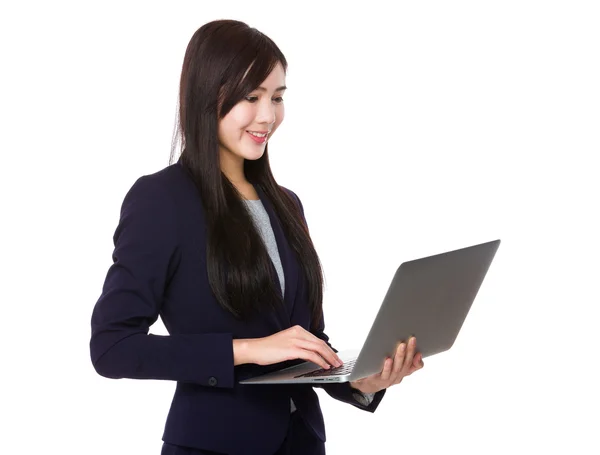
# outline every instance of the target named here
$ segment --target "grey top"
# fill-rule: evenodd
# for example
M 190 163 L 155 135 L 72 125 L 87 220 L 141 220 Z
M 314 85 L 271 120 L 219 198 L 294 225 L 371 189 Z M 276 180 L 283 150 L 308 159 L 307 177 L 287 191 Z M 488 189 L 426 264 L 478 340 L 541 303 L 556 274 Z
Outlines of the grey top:
M 282 294 L 284 294 L 285 286 L 283 270 L 277 244 L 267 211 L 264 207 L 261 200 L 244 200 L 256 227 L 265 244 L 268 252 L 277 272 L 280 281 L 282 286 Z
M 268 213 L 264 207 L 261 200 L 250 200 L 244 199 L 245 204 L 261 237 L 265 245 L 276 270 L 281 284 L 283 295 L 285 288 L 284 275 L 278 248 L 273 230 L 270 221 Z M 367 407 L 372 401 L 375 394 L 369 394 L 355 393 L 353 395 L 356 400 Z M 291 413 L 296 410 L 293 400 L 291 400 Z

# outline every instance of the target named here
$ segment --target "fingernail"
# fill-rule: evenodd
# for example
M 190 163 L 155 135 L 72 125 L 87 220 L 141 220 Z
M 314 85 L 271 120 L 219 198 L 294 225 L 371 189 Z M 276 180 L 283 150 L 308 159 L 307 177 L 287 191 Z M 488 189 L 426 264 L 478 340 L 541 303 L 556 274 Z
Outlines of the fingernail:
M 404 351 L 406 346 L 404 343 L 401 343 L 400 348 L 401 351 Z
M 412 337 L 410 341 L 411 345 L 414 345 L 416 341 L 416 337 Z

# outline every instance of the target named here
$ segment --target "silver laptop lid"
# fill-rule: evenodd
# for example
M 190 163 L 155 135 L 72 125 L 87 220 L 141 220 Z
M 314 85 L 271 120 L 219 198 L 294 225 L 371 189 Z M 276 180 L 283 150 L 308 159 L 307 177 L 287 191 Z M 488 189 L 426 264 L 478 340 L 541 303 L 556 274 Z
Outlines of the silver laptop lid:
M 350 379 L 360 378 L 381 371 L 382 359 L 395 353 L 397 344 L 401 341 L 406 341 L 412 335 L 416 336 L 418 350 L 426 357 L 448 350 L 454 343 L 476 296 L 499 246 L 500 239 L 402 263 L 395 273 L 394 277 L 366 340 L 360 352 Z

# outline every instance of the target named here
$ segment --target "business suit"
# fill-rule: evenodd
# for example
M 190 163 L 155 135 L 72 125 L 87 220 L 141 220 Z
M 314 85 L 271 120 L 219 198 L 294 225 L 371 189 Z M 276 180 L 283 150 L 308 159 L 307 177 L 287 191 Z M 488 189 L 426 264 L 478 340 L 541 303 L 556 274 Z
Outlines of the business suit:
M 295 254 L 285 238 L 282 227 L 266 194 L 258 184 L 255 188 L 269 215 L 281 258 L 285 280 L 284 305 L 276 310 L 267 310 L 248 321 L 237 320 L 218 304 L 209 286 L 206 265 L 206 237 L 205 216 L 201 199 L 191 179 L 182 167 L 181 160 L 177 163 L 137 180 L 124 199 L 119 223 L 114 236 L 113 264 L 108 271 L 101 295 L 93 310 L 90 346 L 92 362 L 98 373 L 111 378 L 160 379 L 178 381 L 162 439 L 172 444 L 230 454 L 244 453 L 271 454 L 276 452 L 286 437 L 290 415 L 290 397 L 294 401 L 297 411 L 311 434 L 325 442 L 324 422 L 316 393 L 310 385 L 239 385 L 238 380 L 278 368 L 282 364 L 263 367 L 256 365 L 233 365 L 233 339 L 265 337 L 295 325 L 300 325 L 308 330 L 311 317 L 307 300 L 307 282 Z M 347 383 L 322 386 L 330 396 L 373 413 L 386 391 L 379 392 L 369 406 L 363 406 L 354 398 L 351 387 Z M 170 336 L 148 335 L 148 329 L 160 315 Z M 313 334 L 328 342 L 322 324 Z M 290 191 L 301 207 L 301 201 Z

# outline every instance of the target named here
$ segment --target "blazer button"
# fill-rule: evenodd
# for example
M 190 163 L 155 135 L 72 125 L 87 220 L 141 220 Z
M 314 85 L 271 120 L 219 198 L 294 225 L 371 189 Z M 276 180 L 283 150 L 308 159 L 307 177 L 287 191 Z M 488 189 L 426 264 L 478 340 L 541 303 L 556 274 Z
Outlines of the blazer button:
M 218 381 L 217 380 L 215 377 L 210 377 L 208 382 L 210 386 L 216 386 Z

